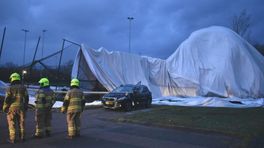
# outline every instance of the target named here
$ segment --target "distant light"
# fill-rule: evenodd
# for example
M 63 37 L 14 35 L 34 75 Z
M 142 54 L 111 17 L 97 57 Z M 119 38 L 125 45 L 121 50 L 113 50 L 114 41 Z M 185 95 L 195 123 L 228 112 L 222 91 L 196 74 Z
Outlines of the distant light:
M 28 71 L 24 70 L 23 69 L 22 74 L 27 74 L 27 72 Z

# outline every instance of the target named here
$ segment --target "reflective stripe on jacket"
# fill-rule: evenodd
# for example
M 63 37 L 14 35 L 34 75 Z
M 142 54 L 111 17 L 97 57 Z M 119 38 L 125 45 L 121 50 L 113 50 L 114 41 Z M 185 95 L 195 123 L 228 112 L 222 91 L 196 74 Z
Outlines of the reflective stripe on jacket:
M 9 86 L 6 90 L 5 100 L 4 103 L 3 110 L 6 110 L 6 108 L 9 108 L 9 111 L 13 111 L 18 110 L 24 111 L 27 107 L 29 99 L 28 94 L 26 87 L 20 84 L 16 84 Z
M 82 112 L 83 108 L 84 95 L 82 90 L 81 90 L 77 88 L 72 88 L 74 89 L 69 90 L 66 95 L 64 99 L 64 102 L 68 102 L 69 103 L 64 103 L 64 106 L 62 107 L 62 111 L 73 112 Z
M 36 100 L 36 109 L 51 109 L 53 105 L 55 102 L 55 94 L 53 90 L 48 87 L 43 87 L 45 88 L 40 88 L 37 92 L 35 96 Z

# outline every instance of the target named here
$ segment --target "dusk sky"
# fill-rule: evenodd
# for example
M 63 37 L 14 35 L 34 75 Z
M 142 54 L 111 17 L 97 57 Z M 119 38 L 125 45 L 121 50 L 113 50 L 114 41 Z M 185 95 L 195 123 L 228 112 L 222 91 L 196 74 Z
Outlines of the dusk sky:
M 44 56 L 55 52 L 61 49 L 63 37 L 78 43 L 82 43 L 89 47 L 96 49 L 103 47 L 109 50 L 128 52 L 128 46 L 129 22 L 127 17 L 134 17 L 131 23 L 131 52 L 137 54 L 150 56 L 165 59 L 175 51 L 181 42 L 185 40 L 192 32 L 202 28 L 217 25 L 231 28 L 232 19 L 234 15 L 238 15 L 242 10 L 246 10 L 251 17 L 250 24 L 250 39 L 256 43 L 264 44 L 264 0 L 183 0 L 95 0 L 1 0 L 0 3 L 0 40 L 2 37 L 4 27 L 7 27 L 4 45 L 0 63 L 13 62 L 20 65 L 23 60 L 24 38 L 24 32 L 20 29 L 27 29 L 30 31 L 27 35 L 26 60 L 27 63 L 31 61 L 37 42 L 38 36 L 41 36 L 43 29 L 47 30 L 44 36 Z M 71 48 L 72 52 L 65 53 L 65 56 L 74 59 L 77 46 L 75 51 Z M 41 40 L 39 49 L 43 48 Z M 38 57 L 39 59 L 41 54 L 39 51 Z

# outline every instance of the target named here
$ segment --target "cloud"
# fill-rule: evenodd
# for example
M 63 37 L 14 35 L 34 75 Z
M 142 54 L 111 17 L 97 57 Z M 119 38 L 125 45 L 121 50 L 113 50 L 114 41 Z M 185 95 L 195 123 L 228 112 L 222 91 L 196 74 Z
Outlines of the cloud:
M 87 1 L 87 0 L 70 1 L 60 0 L 40 0 L 36 1 L 30 0 L 2 0 L 0 3 L 0 34 L 3 27 L 7 25 L 6 41 L 4 45 L 4 58 L 0 61 L 12 61 L 12 57 L 17 54 L 22 55 L 23 52 L 24 34 L 21 30 L 23 28 L 29 28 L 27 50 L 28 62 L 32 58 L 37 42 L 38 36 L 42 36 L 42 29 L 48 30 L 45 34 L 45 55 L 52 53 L 61 48 L 62 38 L 67 38 L 79 43 L 83 43 L 92 48 L 98 48 L 102 46 L 110 50 L 128 51 L 128 31 L 129 23 L 126 17 L 131 16 L 135 18 L 131 23 L 131 44 L 132 52 L 155 57 L 166 58 L 175 51 L 181 42 L 183 41 L 195 30 L 213 25 L 220 25 L 230 27 L 231 23 L 232 17 L 243 9 L 247 9 L 251 16 L 252 20 L 251 36 L 253 40 L 260 43 L 264 43 L 263 35 L 264 31 L 263 6 L 264 2 L 261 0 L 251 0 L 253 1 L 243 0 L 232 1 L 224 0 L 196 0 L 187 0 L 183 1 L 175 0 L 102 0 L 98 1 L 94 0 Z

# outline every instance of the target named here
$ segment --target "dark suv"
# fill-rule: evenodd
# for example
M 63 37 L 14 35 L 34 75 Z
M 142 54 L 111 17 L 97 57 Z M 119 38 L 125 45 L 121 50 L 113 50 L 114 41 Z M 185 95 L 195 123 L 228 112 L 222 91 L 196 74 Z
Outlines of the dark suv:
M 126 111 L 130 111 L 134 108 L 132 107 L 139 106 L 150 107 L 152 102 L 152 97 L 151 93 L 147 87 L 143 85 L 134 85 L 129 84 L 125 85 L 122 85 L 118 87 L 111 92 L 107 94 L 102 97 L 102 103 L 105 108 L 115 109 L 117 108 L 121 108 L 125 110 Z

